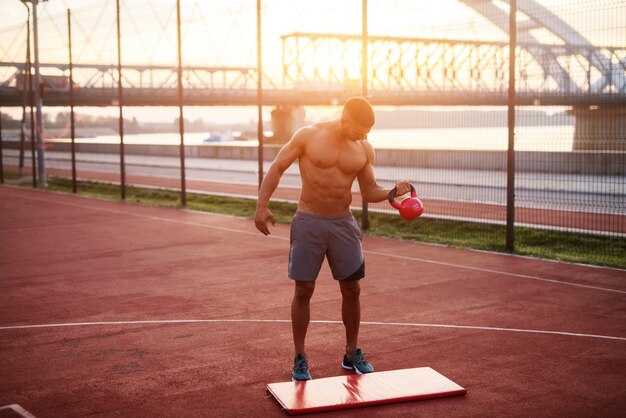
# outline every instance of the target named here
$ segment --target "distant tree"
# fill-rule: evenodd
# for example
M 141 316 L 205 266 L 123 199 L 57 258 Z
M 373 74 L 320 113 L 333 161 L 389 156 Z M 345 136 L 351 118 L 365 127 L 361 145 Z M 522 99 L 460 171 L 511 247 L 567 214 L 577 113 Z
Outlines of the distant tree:
M 204 130 L 204 122 L 200 119 L 193 121 L 187 120 L 189 119 L 184 118 L 184 128 L 185 132 L 196 132 Z M 179 122 L 180 118 L 175 118 L 172 126 L 176 132 L 179 130 Z
M 46 113 L 43 113 L 42 118 L 43 116 L 43 126 L 46 127 L 55 127 L 55 124 L 53 120 L 51 119 L 50 114 Z
M 4 113 L 0 113 L 0 115 L 2 122 L 2 128 L 5 129 L 19 129 L 20 127 L 21 121 L 17 119 L 15 119 L 11 116 L 8 114 Z
M 125 129 L 129 134 L 140 133 L 141 131 L 140 126 L 136 118 L 137 117 L 133 117 L 132 120 L 129 121 L 125 119 Z
M 70 124 L 70 112 L 60 112 L 56 115 L 55 124 L 58 127 L 62 127 L 69 126 Z

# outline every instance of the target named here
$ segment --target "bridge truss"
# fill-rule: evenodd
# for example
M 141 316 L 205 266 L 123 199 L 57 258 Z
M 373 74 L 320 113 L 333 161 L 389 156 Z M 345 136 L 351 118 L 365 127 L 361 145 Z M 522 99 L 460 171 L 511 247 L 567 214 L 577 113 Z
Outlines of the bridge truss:
M 202 105 L 207 100 L 206 95 L 212 95 L 212 102 L 206 104 L 219 104 L 242 100 L 246 102 L 256 89 L 257 72 L 256 68 L 242 67 L 222 67 L 188 66 L 183 68 L 183 82 L 186 93 L 186 100 L 191 101 L 198 100 Z M 161 101 L 163 105 L 176 104 L 177 96 L 177 68 L 172 66 L 158 65 L 124 65 L 122 75 L 122 84 L 125 90 L 125 105 L 143 105 L 148 101 Z M 73 69 L 77 105 L 107 106 L 117 99 L 118 74 L 116 65 L 74 64 Z M 42 81 L 45 87 L 44 99 L 47 105 L 65 105 L 67 100 L 68 85 L 62 81 L 69 75 L 69 65 L 62 63 L 41 63 Z M 5 97 L 3 102 L 23 102 L 23 86 L 22 81 L 26 64 L 17 62 L 0 63 L 0 68 L 4 68 L 5 78 L 0 84 L 0 89 Z M 272 85 L 270 80 L 265 80 L 270 89 Z
M 368 92 L 373 101 L 381 104 L 500 105 L 506 103 L 509 47 L 507 43 L 460 40 L 371 36 L 369 40 Z M 626 83 L 622 82 L 626 69 L 626 47 L 599 47 L 587 45 L 545 45 L 534 43 L 520 43 L 516 51 L 518 104 L 579 105 L 626 104 Z M 282 73 L 280 79 L 265 76 L 263 80 L 267 105 L 298 103 L 309 105 L 328 105 L 359 92 L 360 36 L 343 34 L 293 33 L 282 37 L 283 48 Z M 255 105 L 257 69 L 249 67 L 211 67 L 190 66 L 182 68 L 187 105 Z M 129 105 L 176 104 L 177 67 L 160 65 L 126 65 L 123 69 L 123 84 L 125 88 L 125 103 Z M 74 78 L 80 90 L 76 104 L 106 106 L 116 100 L 117 70 L 115 65 L 74 64 Z M 41 67 L 46 90 L 45 105 L 65 105 L 67 101 L 67 87 L 59 86 L 53 79 L 68 76 L 68 64 L 43 63 Z M 23 62 L 3 62 L 5 78 L 0 83 L 3 105 L 19 105 L 24 101 L 17 82 L 26 67 Z
M 429 102 L 436 96 L 447 95 L 451 105 L 455 102 L 491 103 L 506 96 L 508 85 L 508 70 L 509 48 L 507 43 L 459 40 L 373 36 L 369 38 L 368 53 L 368 92 L 374 97 L 398 100 L 402 102 Z M 626 71 L 626 48 L 610 47 L 596 47 L 588 45 L 544 45 L 536 43 L 521 43 L 516 50 L 516 88 L 522 100 L 547 104 L 574 104 L 591 101 L 595 104 L 626 102 L 626 84 L 619 81 Z M 360 58 L 360 35 L 294 33 L 283 37 L 283 77 L 286 83 L 298 86 L 358 85 Z M 610 66 L 598 66 L 598 56 L 609 62 Z

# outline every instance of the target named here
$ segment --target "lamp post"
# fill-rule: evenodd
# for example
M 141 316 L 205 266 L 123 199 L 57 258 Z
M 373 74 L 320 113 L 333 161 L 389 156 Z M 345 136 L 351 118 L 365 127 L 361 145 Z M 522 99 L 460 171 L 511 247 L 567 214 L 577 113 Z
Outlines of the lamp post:
M 46 186 L 45 163 L 45 147 L 43 135 L 42 101 L 41 94 L 42 90 L 41 87 L 38 42 L 38 30 L 37 7 L 38 3 L 48 1 L 46 0 L 20 0 L 27 7 L 26 3 L 33 3 L 32 11 L 33 25 L 34 53 L 34 67 L 35 71 L 34 80 L 34 99 L 36 111 L 36 121 L 35 134 L 37 146 L 38 184 L 41 186 Z

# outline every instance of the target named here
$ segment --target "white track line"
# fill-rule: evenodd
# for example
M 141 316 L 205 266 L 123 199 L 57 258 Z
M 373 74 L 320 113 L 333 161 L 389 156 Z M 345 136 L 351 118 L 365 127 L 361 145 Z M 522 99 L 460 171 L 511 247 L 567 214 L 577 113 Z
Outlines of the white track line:
M 217 323 L 291 323 L 291 320 L 281 319 L 206 319 L 202 320 L 199 319 L 195 320 L 153 320 L 131 321 L 107 321 L 46 324 L 2 326 L 0 330 L 11 330 L 66 327 L 101 326 L 130 325 L 178 324 Z M 581 337 L 613 340 L 626 341 L 626 337 L 555 331 L 481 326 L 462 325 L 440 324 L 408 323 L 394 322 L 362 321 L 361 325 L 404 327 L 418 327 L 462 329 L 471 330 L 512 332 L 542 334 L 576 337 Z M 343 322 L 338 320 L 311 320 L 310 323 L 321 324 L 343 325 Z
M 427 263 L 481 272 L 546 282 L 563 285 L 590 289 L 622 294 L 626 294 L 626 291 L 601 287 L 574 283 L 540 277 L 489 269 L 439 261 L 423 258 L 399 255 L 391 253 L 367 250 L 363 250 L 364 253 L 400 259 Z M 199 227 L 229 232 L 256 236 L 259 237 L 260 232 L 252 231 L 248 231 L 232 228 L 222 227 L 204 224 L 196 222 L 184 221 L 156 216 L 132 213 L 125 211 L 91 206 L 67 202 L 61 202 L 48 199 L 20 195 L 21 198 L 47 202 L 93 210 L 124 215 L 159 221 Z M 283 237 L 270 234 L 267 238 L 289 241 L 289 237 Z
M 34 227 L 16 228 L 12 228 L 4 229 L 0 230 L 0 232 L 5 233 L 26 232 L 30 232 L 46 230 L 57 229 L 73 228 L 77 228 L 94 225 L 93 220 L 92 222 L 65 224 L 43 225 Z M 121 224 L 129 221 L 116 220 L 104 222 L 99 221 L 99 225 L 108 225 Z
M 36 417 L 17 404 L 9 404 L 11 405 L 7 405 L 0 407 L 0 411 L 5 410 L 10 410 L 22 417 L 25 418 L 36 418 Z
M 571 286 L 600 290 L 617 293 L 626 294 L 626 291 L 606 288 L 595 286 L 573 283 L 527 275 L 494 270 L 451 263 L 415 257 L 405 256 L 381 252 L 367 250 L 363 250 L 366 253 L 401 259 L 421 262 L 465 269 L 483 272 L 534 280 L 554 283 Z

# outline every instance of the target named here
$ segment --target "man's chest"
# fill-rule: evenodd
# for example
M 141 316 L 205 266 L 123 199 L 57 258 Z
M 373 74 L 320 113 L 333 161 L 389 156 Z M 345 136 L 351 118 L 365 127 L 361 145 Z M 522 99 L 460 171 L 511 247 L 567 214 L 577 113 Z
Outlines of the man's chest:
M 348 143 L 339 145 L 326 141 L 317 141 L 306 146 L 305 155 L 312 165 L 321 169 L 327 169 L 336 168 L 346 175 L 355 175 L 365 166 L 367 159 L 365 152 L 359 143 Z

